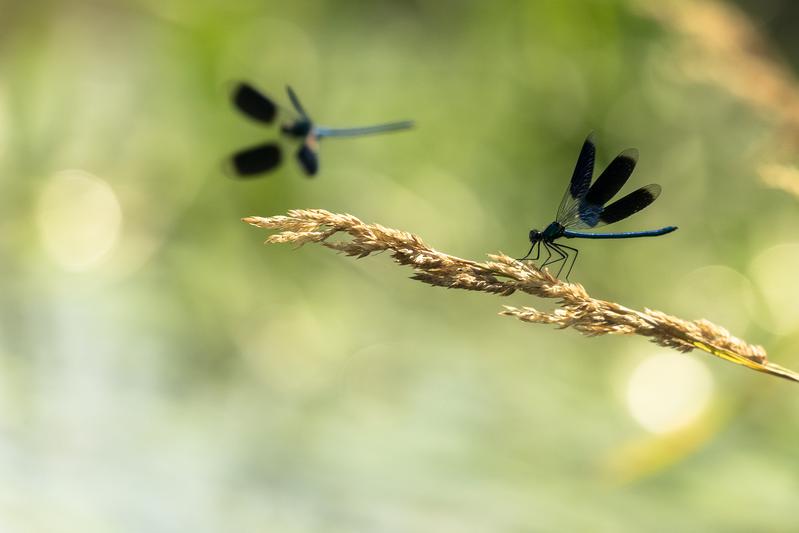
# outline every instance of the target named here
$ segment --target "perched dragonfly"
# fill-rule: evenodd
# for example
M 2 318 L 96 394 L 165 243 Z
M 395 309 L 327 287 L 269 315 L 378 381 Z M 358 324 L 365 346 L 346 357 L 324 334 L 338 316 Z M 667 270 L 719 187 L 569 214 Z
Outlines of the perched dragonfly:
M 572 177 L 557 212 L 556 219 L 542 231 L 533 229 L 529 233 L 529 239 L 532 245 L 529 251 L 521 260 L 539 260 L 542 245 L 547 250 L 548 256 L 542 267 L 562 261 L 557 277 L 559 276 L 568 260 L 570 250 L 575 253 L 567 273 L 567 280 L 579 253 L 577 249 L 554 241 L 560 238 L 617 239 L 660 236 L 675 231 L 678 227 L 668 226 L 654 230 L 612 233 L 588 233 L 574 230 L 590 229 L 617 222 L 626 218 L 650 205 L 660 195 L 661 187 L 656 184 L 647 185 L 606 206 L 607 202 L 620 191 L 634 170 L 639 154 L 635 149 L 625 150 L 614 159 L 591 185 L 595 158 L 595 145 L 592 133 L 584 142 Z M 529 258 L 535 248 L 535 257 Z
M 413 126 L 413 121 L 402 121 L 363 127 L 343 128 L 333 128 L 316 125 L 305 110 L 295 92 L 287 86 L 288 95 L 295 113 L 284 109 L 273 100 L 247 83 L 241 82 L 235 86 L 232 95 L 232 100 L 237 109 L 250 118 L 264 124 L 272 124 L 282 110 L 289 118 L 280 125 L 280 132 L 286 136 L 300 141 L 300 145 L 296 153 L 297 160 L 305 173 L 310 176 L 317 175 L 319 168 L 318 152 L 320 140 L 327 137 L 351 137 L 409 129 Z M 234 173 L 241 177 L 250 177 L 273 170 L 282 163 L 282 151 L 280 145 L 274 141 L 246 148 L 234 154 L 231 161 Z

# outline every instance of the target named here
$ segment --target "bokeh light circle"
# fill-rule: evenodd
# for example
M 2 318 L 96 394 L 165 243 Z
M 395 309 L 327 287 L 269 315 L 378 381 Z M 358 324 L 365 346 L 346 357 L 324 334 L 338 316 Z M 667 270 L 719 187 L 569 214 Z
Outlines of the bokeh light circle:
M 122 221 L 122 212 L 116 195 L 107 182 L 82 170 L 67 170 L 56 173 L 46 184 L 40 195 L 37 208 L 37 220 L 41 240 L 49 258 L 66 270 L 78 272 L 90 270 L 102 262 L 113 248 L 118 239 Z
M 774 333 L 784 335 L 790 333 L 799 327 L 799 307 L 796 296 L 799 291 L 799 278 L 796 273 L 799 262 L 799 244 L 792 243 L 778 245 L 767 249 L 756 256 L 750 264 L 750 270 L 754 281 L 759 290 L 761 306 L 755 305 L 754 316 L 762 327 Z
M 704 363 L 688 355 L 674 354 L 659 354 L 645 359 L 632 372 L 628 380 L 626 397 L 629 411 L 634 419 L 646 429 L 654 433 L 668 433 L 688 426 L 697 420 L 706 409 L 709 403 L 713 386 L 712 378 Z
M 751 320 L 748 303 L 752 300 L 754 293 L 752 285 L 748 278 L 736 270 L 724 265 L 708 265 L 692 271 L 681 277 L 674 287 L 672 308 L 675 314 L 704 318 L 722 325 L 736 335 L 743 335 Z

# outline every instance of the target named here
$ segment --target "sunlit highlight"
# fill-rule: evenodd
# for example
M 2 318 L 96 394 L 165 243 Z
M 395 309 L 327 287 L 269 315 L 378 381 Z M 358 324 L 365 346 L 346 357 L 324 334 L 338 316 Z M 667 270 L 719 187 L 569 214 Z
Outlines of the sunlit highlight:
M 632 373 L 627 383 L 627 403 L 632 417 L 644 428 L 655 433 L 666 433 L 682 429 L 695 422 L 708 406 L 713 386 L 712 379 L 704 363 L 687 355 L 673 354 L 660 354 L 648 358 L 639 364 Z
M 102 262 L 113 248 L 118 239 L 122 220 L 122 213 L 116 194 L 106 182 L 81 170 L 67 170 L 55 174 L 45 186 L 40 195 L 37 211 L 38 226 L 42 243 L 49 257 L 64 269 L 77 272 L 90 270 Z
M 755 318 L 759 320 L 760 325 L 776 334 L 788 334 L 799 327 L 799 308 L 796 304 L 796 295 L 799 290 L 799 279 L 796 275 L 796 266 L 799 261 L 799 244 L 784 244 L 769 248 L 759 254 L 752 262 L 750 267 L 753 279 L 760 291 L 761 296 L 766 308 L 754 313 Z
M 750 323 L 751 318 L 746 303 L 752 300 L 754 294 L 751 282 L 744 275 L 725 265 L 707 265 L 682 276 L 673 289 L 674 303 L 674 311 L 686 314 L 694 313 L 707 319 L 721 323 L 734 334 L 743 335 Z

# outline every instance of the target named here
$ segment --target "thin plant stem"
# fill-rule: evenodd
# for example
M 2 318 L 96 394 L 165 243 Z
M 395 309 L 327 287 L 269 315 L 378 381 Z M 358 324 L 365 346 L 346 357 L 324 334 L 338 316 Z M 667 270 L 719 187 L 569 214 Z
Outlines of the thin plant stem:
M 749 344 L 733 336 L 723 328 L 703 319 L 689 321 L 650 309 L 634 310 L 618 303 L 592 298 L 581 285 L 556 279 L 546 269 L 542 270 L 500 253 L 489 255 L 489 261 L 477 262 L 452 256 L 432 249 L 417 235 L 375 224 L 366 224 L 350 214 L 337 214 L 318 209 L 290 210 L 286 216 L 261 217 L 253 216 L 242 219 L 245 223 L 278 232 L 267 238 L 266 243 L 319 244 L 353 257 L 362 258 L 377 252 L 389 252 L 396 263 L 411 267 L 414 271 L 412 278 L 433 286 L 471 290 L 506 296 L 518 291 L 542 298 L 555 300 L 558 307 L 553 312 L 543 312 L 530 307 L 504 307 L 500 314 L 514 317 L 525 322 L 554 325 L 560 328 L 572 328 L 587 336 L 614 334 L 646 336 L 653 343 L 683 352 L 699 349 L 728 361 L 762 372 L 799 382 L 799 374 L 768 361 L 765 350 L 762 346 Z M 337 233 L 346 237 L 342 240 L 331 240 Z

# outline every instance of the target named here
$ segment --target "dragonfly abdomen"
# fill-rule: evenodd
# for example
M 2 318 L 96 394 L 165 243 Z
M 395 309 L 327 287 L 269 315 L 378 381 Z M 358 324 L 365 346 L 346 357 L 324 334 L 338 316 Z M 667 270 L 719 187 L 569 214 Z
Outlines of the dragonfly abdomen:
M 675 226 L 668 226 L 659 229 L 633 232 L 603 233 L 587 233 L 564 230 L 563 236 L 567 238 L 607 239 L 620 239 L 627 238 L 652 237 L 664 235 L 672 232 L 679 228 Z

